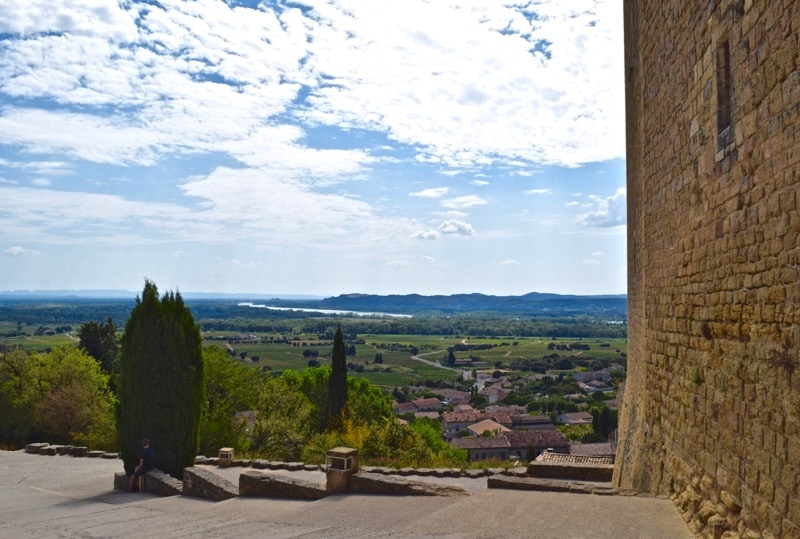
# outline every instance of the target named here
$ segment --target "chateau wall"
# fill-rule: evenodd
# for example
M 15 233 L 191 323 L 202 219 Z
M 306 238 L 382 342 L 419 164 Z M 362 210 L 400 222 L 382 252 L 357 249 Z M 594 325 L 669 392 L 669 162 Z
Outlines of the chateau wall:
M 706 536 L 800 537 L 800 210 L 800 0 L 664 0 L 656 2 L 625 0 L 629 283 L 629 375 L 622 406 L 615 486 L 671 496 L 693 531 Z

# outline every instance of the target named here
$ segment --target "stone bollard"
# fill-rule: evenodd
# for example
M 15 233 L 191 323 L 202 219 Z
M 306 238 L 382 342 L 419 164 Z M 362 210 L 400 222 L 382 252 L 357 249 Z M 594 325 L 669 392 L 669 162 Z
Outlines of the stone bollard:
M 326 489 L 329 494 L 341 493 L 345 493 L 349 491 L 350 480 L 353 475 L 358 473 L 358 449 L 343 447 L 338 447 L 330 450 L 326 453 Z
M 224 467 L 228 467 L 232 465 L 234 461 L 234 449 L 230 447 L 224 447 L 219 450 L 219 466 Z

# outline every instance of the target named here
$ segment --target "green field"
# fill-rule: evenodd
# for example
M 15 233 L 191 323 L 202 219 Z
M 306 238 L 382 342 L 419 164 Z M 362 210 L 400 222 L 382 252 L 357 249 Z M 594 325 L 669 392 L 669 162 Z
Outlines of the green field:
M 22 330 L 26 333 L 25 335 L 11 336 L 6 336 L 2 337 L 2 342 L 14 346 L 20 346 L 29 351 L 37 350 L 41 352 L 54 347 L 67 345 L 79 342 L 71 334 L 37 335 L 34 334 L 36 327 L 32 326 L 23 326 Z M 8 335 L 17 331 L 18 327 L 17 322 L 5 321 L 0 321 L 0 335 Z
M 536 360 L 548 355 L 557 354 L 561 357 L 587 362 L 597 359 L 607 362 L 626 362 L 625 354 L 627 349 L 626 339 L 553 339 L 545 337 L 464 339 L 452 336 L 406 335 L 368 335 L 358 336 L 367 343 L 355 345 L 356 354 L 348 357 L 348 362 L 363 368 L 363 372 L 350 371 L 350 376 L 367 378 L 374 384 L 387 388 L 423 384 L 427 381 L 455 382 L 462 369 L 444 369 L 412 359 L 411 347 L 418 349 L 418 355 L 432 361 L 444 361 L 449 347 L 459 344 L 494 345 L 491 349 L 455 352 L 456 359 L 478 358 L 486 364 L 478 370 L 508 369 L 515 360 Z M 314 337 L 298 335 L 294 344 L 262 342 L 283 337 L 275 334 L 251 333 L 258 341 L 235 341 L 236 332 L 204 332 L 205 346 L 216 345 L 233 352 L 234 356 L 241 360 L 241 354 L 245 353 L 244 362 L 249 366 L 276 371 L 307 368 L 310 358 L 303 355 L 305 350 L 316 350 L 320 355 L 314 359 L 322 365 L 330 365 L 331 343 Z M 589 350 L 554 350 L 547 348 L 554 343 L 564 345 L 575 343 L 589 347 Z M 383 364 L 373 364 L 377 352 L 382 355 Z

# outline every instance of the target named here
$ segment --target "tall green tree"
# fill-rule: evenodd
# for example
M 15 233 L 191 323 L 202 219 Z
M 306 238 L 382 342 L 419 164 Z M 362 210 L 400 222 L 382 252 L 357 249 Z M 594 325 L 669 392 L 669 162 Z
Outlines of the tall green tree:
M 325 415 L 329 428 L 336 428 L 340 423 L 342 413 L 347 403 L 348 394 L 347 377 L 347 351 L 340 324 L 335 334 L 334 338 L 332 354 L 332 369 L 329 381 L 329 388 Z
M 119 346 L 117 336 L 117 326 L 109 316 L 105 323 L 90 321 L 83 324 L 78 331 L 79 347 L 99 362 L 103 371 L 111 377 L 111 384 L 113 389 L 115 383 L 114 379 L 118 371 Z
M 122 341 L 118 390 L 119 403 L 117 417 L 117 424 L 121 453 L 126 473 L 132 473 L 137 463 L 141 439 L 147 437 L 157 452 L 157 468 L 179 479 L 185 467 L 192 466 L 198 449 L 199 426 L 204 400 L 204 373 L 201 334 L 198 327 L 179 293 L 168 292 L 160 298 L 156 285 L 147 279 L 141 298 L 137 297 L 136 303 L 126 324 Z

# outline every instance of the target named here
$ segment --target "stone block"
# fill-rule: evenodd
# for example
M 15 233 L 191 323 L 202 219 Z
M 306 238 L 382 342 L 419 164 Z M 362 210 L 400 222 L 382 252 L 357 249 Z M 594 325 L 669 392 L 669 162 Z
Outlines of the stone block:
M 41 454 L 41 450 L 49 446 L 49 444 L 45 442 L 38 443 L 30 443 L 25 446 L 25 452 L 33 454 Z
M 182 483 L 182 494 L 192 496 L 208 499 L 215 501 L 221 501 L 239 496 L 239 490 L 238 486 L 218 475 L 204 468 L 196 467 L 184 468 Z
M 129 476 L 124 472 L 118 472 L 114 474 L 113 487 L 116 490 L 120 490 L 127 491 L 129 484 Z
M 239 492 L 242 497 L 269 497 L 316 500 L 324 498 L 327 494 L 325 486 L 296 478 L 275 474 L 271 474 L 252 470 L 242 473 L 239 477 Z
M 461 487 L 448 485 L 443 485 L 391 476 L 369 473 L 359 473 L 350 477 L 349 493 L 368 494 L 414 496 L 465 496 L 469 493 Z
M 88 453 L 88 457 L 91 458 L 99 458 L 103 456 L 104 452 L 105 451 L 89 451 Z
M 179 480 L 157 469 L 151 469 L 145 476 L 145 490 L 149 492 L 153 492 L 161 496 L 173 496 L 181 494 L 182 490 L 182 482 Z

